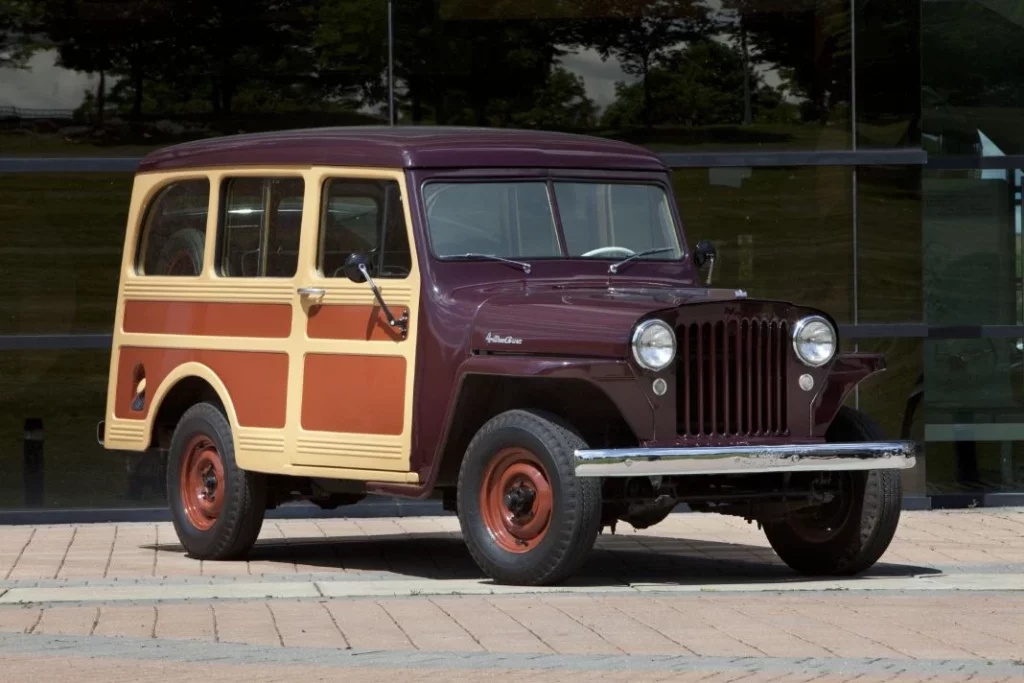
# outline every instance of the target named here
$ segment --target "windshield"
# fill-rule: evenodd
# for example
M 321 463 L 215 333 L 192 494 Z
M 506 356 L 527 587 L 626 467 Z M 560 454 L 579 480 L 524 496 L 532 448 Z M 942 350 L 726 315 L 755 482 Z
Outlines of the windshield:
M 510 258 L 587 258 L 617 260 L 645 252 L 641 259 L 679 259 L 682 255 L 668 197 L 663 188 L 654 184 L 557 181 L 551 183 L 552 194 L 544 180 L 495 182 L 428 182 L 423 191 L 428 228 L 435 253 L 441 258 L 481 254 Z M 564 249 L 560 244 L 553 199 L 557 206 L 557 213 L 565 240 Z

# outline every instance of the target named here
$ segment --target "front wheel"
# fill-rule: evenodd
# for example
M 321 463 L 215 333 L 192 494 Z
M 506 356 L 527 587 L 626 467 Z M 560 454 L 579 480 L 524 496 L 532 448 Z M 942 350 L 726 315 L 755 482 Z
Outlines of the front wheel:
M 902 508 L 902 490 L 899 470 L 872 470 L 860 472 L 836 472 L 831 475 L 837 483 L 836 494 L 830 503 L 804 511 L 793 513 L 782 521 L 766 523 L 764 529 L 769 543 L 782 560 L 794 570 L 807 575 L 853 575 L 867 570 L 883 555 L 895 534 Z M 825 437 L 830 442 L 859 442 L 884 440 L 884 435 L 878 425 L 858 411 L 842 407 Z
M 235 462 L 231 426 L 219 408 L 209 403 L 200 403 L 189 408 L 181 418 L 172 436 L 167 465 L 167 489 L 173 524 L 180 541 L 190 556 L 204 560 L 238 559 L 246 555 L 255 543 L 264 519 L 266 499 L 266 484 L 264 475 L 241 470 Z
M 483 426 L 470 442 L 460 469 L 457 497 L 457 509 L 463 536 L 472 557 L 484 573 L 499 583 L 526 585 L 550 585 L 566 579 L 582 565 L 595 541 L 600 527 L 601 509 L 601 487 L 598 479 L 576 477 L 573 459 L 574 451 L 586 445 L 575 433 L 552 420 L 531 411 L 513 410 L 494 417 Z

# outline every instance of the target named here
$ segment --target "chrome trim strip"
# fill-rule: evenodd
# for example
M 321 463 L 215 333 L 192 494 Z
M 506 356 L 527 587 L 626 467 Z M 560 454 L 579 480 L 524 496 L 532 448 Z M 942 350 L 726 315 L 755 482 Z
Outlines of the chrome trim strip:
M 916 464 L 916 443 L 908 441 L 837 443 L 786 445 L 688 447 L 577 450 L 574 455 L 576 475 L 582 477 L 609 477 L 708 474 L 744 474 L 813 471 L 850 471 L 880 469 L 909 469 Z

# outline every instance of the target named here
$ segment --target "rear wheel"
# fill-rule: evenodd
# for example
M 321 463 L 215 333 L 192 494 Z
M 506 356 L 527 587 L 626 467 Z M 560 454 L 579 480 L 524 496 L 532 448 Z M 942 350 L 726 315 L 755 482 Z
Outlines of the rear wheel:
M 187 410 L 177 425 L 171 440 L 167 468 L 168 496 L 174 526 L 180 541 L 190 556 L 205 560 L 237 559 L 245 556 L 255 543 L 263 522 L 266 499 L 266 484 L 264 475 L 241 470 L 235 462 L 230 425 L 221 410 L 209 403 L 200 403 Z
M 457 497 L 458 514 L 464 538 L 473 559 L 488 576 L 500 583 L 535 585 L 553 584 L 566 579 L 582 565 L 594 543 L 600 526 L 600 483 L 598 479 L 576 478 L 573 460 L 574 450 L 585 447 L 584 442 L 569 429 L 544 416 L 529 411 L 513 410 L 496 416 L 484 425 L 470 443 L 460 469 Z
M 875 564 L 889 546 L 898 524 L 902 505 L 900 470 L 872 470 L 863 472 L 838 472 L 831 475 L 837 484 L 837 493 L 831 502 L 822 506 L 792 514 L 784 520 L 765 524 L 764 529 L 769 543 L 783 561 L 796 571 L 809 575 L 853 575 L 864 571 Z M 843 406 L 825 436 L 829 442 L 859 442 L 884 440 L 884 435 L 877 424 L 858 411 Z

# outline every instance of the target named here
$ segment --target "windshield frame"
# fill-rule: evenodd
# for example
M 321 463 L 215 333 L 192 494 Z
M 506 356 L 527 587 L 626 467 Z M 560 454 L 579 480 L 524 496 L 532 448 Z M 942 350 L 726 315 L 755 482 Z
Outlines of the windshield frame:
M 530 262 L 563 262 L 605 264 L 623 260 L 623 255 L 588 257 L 570 255 L 554 186 L 557 183 L 580 183 L 655 186 L 663 192 L 667 203 L 668 215 L 676 242 L 672 247 L 678 249 L 678 256 L 671 258 L 639 258 L 632 262 L 636 264 L 683 264 L 690 255 L 678 209 L 674 200 L 671 187 L 664 177 L 649 173 L 637 173 L 634 178 L 630 172 L 601 173 L 573 172 L 573 171 L 554 173 L 549 170 L 526 172 L 519 168 L 512 172 L 470 172 L 440 173 L 421 176 L 415 184 L 418 196 L 417 201 L 422 219 L 422 234 L 427 248 L 432 258 L 443 263 L 469 262 L 461 255 L 439 255 L 434 245 L 434 241 L 427 214 L 426 191 L 427 186 L 433 184 L 532 183 L 539 183 L 544 185 L 554 225 L 559 254 L 547 256 L 511 256 L 507 254 L 497 254 L 497 256 Z

